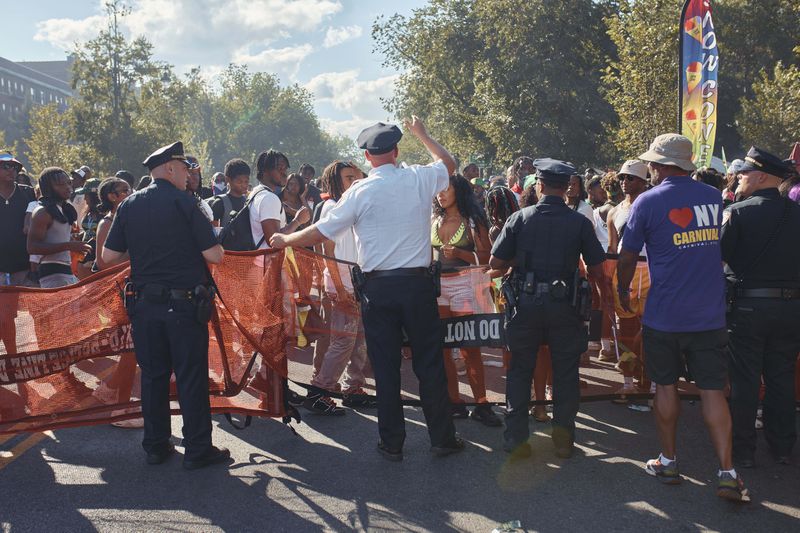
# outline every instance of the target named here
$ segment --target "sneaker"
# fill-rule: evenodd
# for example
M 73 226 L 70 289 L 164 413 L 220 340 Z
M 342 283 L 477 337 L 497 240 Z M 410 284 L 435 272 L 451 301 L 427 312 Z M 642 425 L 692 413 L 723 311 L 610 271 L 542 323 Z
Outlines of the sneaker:
M 467 408 L 464 404 L 460 403 L 453 403 L 451 406 L 451 414 L 452 418 L 457 419 L 465 419 L 469 417 L 469 412 Z
M 601 349 L 598 356 L 598 360 L 601 362 L 616 363 L 617 361 L 617 355 L 613 349 L 605 350 L 607 349 Z
M 286 400 L 289 405 L 296 407 L 303 405 L 304 400 L 303 396 L 294 391 L 289 389 L 285 397 Z
M 475 407 L 469 417 L 474 420 L 478 421 L 489 427 L 499 427 L 503 425 L 502 421 L 492 409 L 490 405 L 486 404 L 482 404 Z
M 346 411 L 342 408 L 337 406 L 335 402 L 331 398 L 320 393 L 310 393 L 302 403 L 302 406 L 313 413 L 328 416 L 340 416 L 345 415 Z
M 673 461 L 667 466 L 660 462 L 660 458 L 648 460 L 645 466 L 645 470 L 648 474 L 656 477 L 663 483 L 672 485 L 681 483 L 682 479 L 679 473 L 677 461 Z
M 746 503 L 750 501 L 748 490 L 744 487 L 744 483 L 739 475 L 736 479 L 728 472 L 722 472 L 718 479 L 717 495 L 721 498 L 731 501 Z
M 343 394 L 343 400 L 342 404 L 346 407 L 351 408 L 373 408 L 377 407 L 377 400 L 376 396 L 370 395 L 362 388 L 358 388 Z

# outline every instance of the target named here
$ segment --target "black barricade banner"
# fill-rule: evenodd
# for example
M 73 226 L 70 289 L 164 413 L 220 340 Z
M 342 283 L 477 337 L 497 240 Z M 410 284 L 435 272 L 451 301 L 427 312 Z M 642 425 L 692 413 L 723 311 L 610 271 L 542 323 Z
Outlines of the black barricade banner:
M 505 331 L 503 325 L 504 314 L 499 313 L 452 317 L 442 319 L 443 342 L 445 348 L 476 347 L 484 347 L 501 348 L 505 347 Z

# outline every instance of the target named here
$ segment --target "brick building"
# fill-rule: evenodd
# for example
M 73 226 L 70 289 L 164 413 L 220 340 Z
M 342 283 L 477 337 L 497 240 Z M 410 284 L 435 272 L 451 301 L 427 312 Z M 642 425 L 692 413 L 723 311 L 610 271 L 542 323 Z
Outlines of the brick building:
M 70 74 L 71 60 L 58 61 L 15 62 L 0 57 L 0 116 L 8 121 L 24 110 L 26 104 L 37 105 L 56 103 L 61 107 L 66 106 L 68 97 L 72 96 L 73 92 L 70 85 Z

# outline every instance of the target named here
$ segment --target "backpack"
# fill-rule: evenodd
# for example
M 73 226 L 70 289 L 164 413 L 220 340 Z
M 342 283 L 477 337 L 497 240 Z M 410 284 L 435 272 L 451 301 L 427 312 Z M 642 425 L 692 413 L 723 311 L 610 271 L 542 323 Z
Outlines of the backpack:
M 224 212 L 222 218 L 220 221 L 221 227 L 227 227 L 231 220 L 231 213 L 233 209 L 232 203 L 227 193 L 222 194 L 217 196 L 222 200 Z
M 329 199 L 325 199 L 315 205 L 313 211 L 312 215 L 311 224 L 317 223 L 321 217 L 321 213 L 324 206 Z
M 263 235 L 257 244 L 254 241 L 250 224 L 250 205 L 257 195 L 265 191 L 272 192 L 266 187 L 259 185 L 250 196 L 243 207 L 230 221 L 221 231 L 218 236 L 218 242 L 222 245 L 224 249 L 232 251 L 248 251 L 258 249 L 264 241 Z

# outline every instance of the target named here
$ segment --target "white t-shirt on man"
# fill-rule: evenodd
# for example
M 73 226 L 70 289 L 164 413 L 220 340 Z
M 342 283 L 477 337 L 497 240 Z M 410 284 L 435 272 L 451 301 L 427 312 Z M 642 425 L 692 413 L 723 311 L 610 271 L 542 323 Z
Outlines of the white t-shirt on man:
M 258 249 L 270 249 L 269 242 L 265 239 L 259 246 L 258 244 L 264 237 L 263 229 L 260 222 L 267 220 L 278 220 L 280 229 L 286 226 L 286 215 L 280 198 L 275 194 L 262 186 L 256 188 L 251 192 L 250 197 L 256 195 L 252 201 L 249 210 L 251 230 L 254 244 L 256 244 Z
M 355 240 L 355 236 L 352 227 L 339 234 L 333 239 L 334 245 L 334 258 L 355 263 L 358 261 L 358 253 Z M 347 264 L 338 263 L 337 265 L 344 288 L 352 294 L 353 290 L 350 272 L 350 268 Z M 324 281 L 326 293 L 335 294 L 337 291 L 330 273 L 327 262 L 324 272 Z M 324 217 L 337 204 L 333 199 L 327 199 L 321 208 L 320 217 Z

